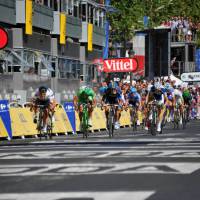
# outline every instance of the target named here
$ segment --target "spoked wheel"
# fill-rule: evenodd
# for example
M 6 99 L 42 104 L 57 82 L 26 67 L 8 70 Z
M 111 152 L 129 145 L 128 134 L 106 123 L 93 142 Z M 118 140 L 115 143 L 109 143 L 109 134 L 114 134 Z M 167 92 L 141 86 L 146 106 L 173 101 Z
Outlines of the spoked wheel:
M 174 114 L 174 129 L 179 129 L 179 118 L 177 110 Z
M 108 126 L 109 138 L 112 138 L 114 135 L 114 117 L 113 116 L 109 116 L 108 122 Z
M 151 121 L 150 122 L 150 132 L 152 135 L 156 135 L 156 116 L 153 112 L 153 117 Z
M 186 127 L 187 121 L 187 117 L 186 114 L 187 116 L 186 112 L 183 112 L 182 117 L 182 128 L 185 129 Z

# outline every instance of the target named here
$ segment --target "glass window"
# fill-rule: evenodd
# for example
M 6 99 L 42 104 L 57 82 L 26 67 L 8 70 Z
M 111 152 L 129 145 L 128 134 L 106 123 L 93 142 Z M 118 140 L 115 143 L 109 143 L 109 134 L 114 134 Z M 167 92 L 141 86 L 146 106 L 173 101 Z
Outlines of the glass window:
M 74 0 L 74 17 L 78 17 L 79 13 L 78 8 L 79 10 L 79 4 L 77 0 Z
M 99 26 L 99 10 L 95 9 L 95 25 L 98 26 Z
M 68 0 L 68 15 L 73 15 L 73 0 Z
M 82 4 L 82 10 L 81 8 L 82 15 L 81 13 L 82 19 L 82 21 L 86 21 L 86 4 Z
M 93 6 L 90 4 L 88 4 L 88 21 L 89 23 L 93 23 Z

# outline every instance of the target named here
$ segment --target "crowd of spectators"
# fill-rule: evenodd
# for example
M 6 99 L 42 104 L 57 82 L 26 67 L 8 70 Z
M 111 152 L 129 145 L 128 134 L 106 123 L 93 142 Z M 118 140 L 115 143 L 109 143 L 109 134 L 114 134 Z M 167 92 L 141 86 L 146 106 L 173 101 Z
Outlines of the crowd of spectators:
M 167 21 L 163 21 L 161 25 L 167 27 L 171 28 L 172 43 L 173 42 L 180 42 L 185 41 L 189 42 L 197 40 L 196 39 L 196 32 L 198 28 L 199 30 L 200 24 L 200 23 L 194 23 L 190 17 L 174 16 L 176 17 L 172 17 L 171 20 Z

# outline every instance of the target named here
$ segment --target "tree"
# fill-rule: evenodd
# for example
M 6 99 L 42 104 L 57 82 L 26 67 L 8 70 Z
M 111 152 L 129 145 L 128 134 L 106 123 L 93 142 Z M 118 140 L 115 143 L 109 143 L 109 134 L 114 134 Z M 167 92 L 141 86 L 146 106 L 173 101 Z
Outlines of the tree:
M 108 13 L 108 18 L 111 24 L 112 29 L 110 35 L 111 35 L 111 39 L 113 43 L 122 43 L 123 45 L 123 52 L 122 50 L 123 55 L 121 56 L 125 56 L 127 41 L 129 41 L 133 36 L 135 28 L 136 29 L 142 28 L 142 21 L 137 21 L 141 18 L 142 20 L 142 14 L 143 10 L 140 4 L 136 3 L 136 1 L 126 0 L 121 1 L 117 0 L 112 0 L 114 1 L 111 1 L 112 6 L 116 8 L 118 11 L 114 13 Z
M 191 17 L 194 22 L 200 21 L 200 17 L 199 13 L 200 7 L 200 1 L 192 0 L 111 0 L 111 5 L 119 11 L 115 13 L 109 13 L 108 16 L 112 28 L 111 33 L 111 38 L 110 38 L 113 43 L 121 43 L 123 47 L 123 56 L 125 56 L 126 48 L 127 41 L 128 41 L 133 37 L 135 30 L 144 29 L 143 18 L 144 16 L 148 16 L 149 23 L 148 24 L 148 28 L 153 28 L 159 26 L 163 21 L 167 21 L 173 16 L 186 16 Z

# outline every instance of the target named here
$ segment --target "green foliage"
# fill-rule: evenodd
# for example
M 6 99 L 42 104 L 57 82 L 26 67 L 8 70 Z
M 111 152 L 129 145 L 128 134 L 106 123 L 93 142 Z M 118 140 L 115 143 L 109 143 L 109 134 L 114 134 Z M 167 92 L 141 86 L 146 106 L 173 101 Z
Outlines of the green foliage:
M 126 47 L 126 42 L 131 39 L 134 34 L 134 31 L 140 29 L 144 29 L 143 20 L 143 16 L 148 16 L 149 21 L 148 28 L 153 28 L 158 26 L 164 21 L 169 20 L 173 16 L 178 16 L 189 17 L 195 22 L 200 22 L 200 16 L 199 12 L 200 8 L 200 1 L 194 0 L 111 0 L 111 5 L 119 11 L 115 13 L 108 13 L 107 16 L 111 24 L 112 29 L 111 32 L 111 40 L 114 42 L 120 42 L 124 44 L 124 50 Z

